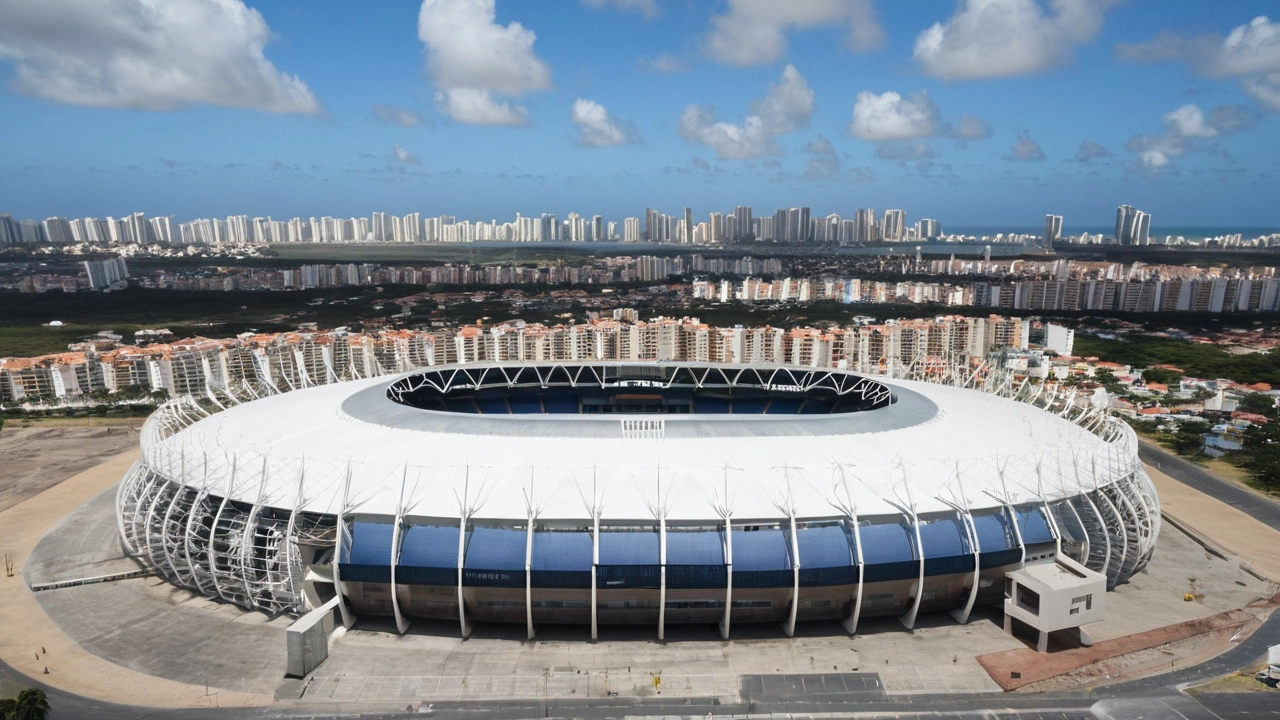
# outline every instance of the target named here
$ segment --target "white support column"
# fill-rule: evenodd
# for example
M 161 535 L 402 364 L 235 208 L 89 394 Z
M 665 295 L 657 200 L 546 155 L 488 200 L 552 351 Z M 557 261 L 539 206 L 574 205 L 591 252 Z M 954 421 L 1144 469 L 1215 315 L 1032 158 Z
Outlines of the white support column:
M 862 603 L 865 574 L 865 565 L 862 545 L 860 536 L 859 523 L 856 512 L 850 512 L 849 517 L 854 537 L 858 574 L 858 584 L 852 612 L 850 616 L 843 621 L 844 628 L 851 636 L 856 633 Z
M 981 568 L 980 563 L 980 543 L 972 517 L 971 513 L 966 506 L 962 511 L 957 511 L 960 517 L 968 535 L 972 552 L 974 565 L 969 596 L 965 606 L 962 610 L 953 610 L 949 613 L 960 624 L 967 624 L 969 618 L 976 601 L 979 585 Z
M 472 626 L 467 619 L 465 609 L 463 578 L 464 570 L 466 528 L 468 519 L 464 514 L 460 519 L 459 536 L 457 556 L 457 597 L 461 637 L 464 639 L 468 638 L 472 630 Z
M 1097 506 L 1087 493 L 1082 493 L 1081 497 L 1085 499 L 1093 513 L 1102 532 L 1105 543 L 1104 557 L 1102 565 L 1097 571 L 1105 575 L 1110 565 L 1110 560 L 1112 552 L 1112 546 L 1110 534 L 1107 530 L 1106 521 Z
M 910 516 L 914 533 L 916 551 L 919 556 L 919 571 L 918 578 L 914 591 L 914 599 L 911 609 L 898 619 L 908 630 L 912 630 L 917 617 L 923 594 L 923 586 L 925 575 L 925 559 L 919 527 L 919 521 L 914 509 L 910 507 Z
M 733 578 L 733 557 L 731 513 L 725 513 L 725 549 L 726 571 L 726 589 L 723 618 L 720 623 L 720 633 L 723 639 L 728 640 L 730 633 L 732 600 Z
M 667 570 L 667 549 L 666 534 L 665 511 L 659 515 L 660 553 L 660 589 L 658 623 L 658 640 L 664 640 L 665 634 L 665 617 Z
M 532 610 L 531 573 L 532 551 L 533 546 L 535 518 L 531 513 L 528 517 L 525 562 L 526 594 L 525 593 L 526 605 L 527 636 L 531 641 L 535 635 Z
M 269 463 L 268 458 L 264 456 L 259 488 L 257 496 L 246 522 L 242 537 L 240 573 L 247 601 L 251 608 L 258 609 L 258 604 L 254 590 L 249 581 L 248 569 L 250 566 L 257 521 L 264 502 L 268 475 Z
M 210 530 L 208 550 L 207 554 L 210 575 L 216 592 L 221 599 L 229 601 L 218 580 L 215 544 L 216 536 L 221 518 L 228 504 L 235 487 L 238 465 L 238 457 L 233 455 L 231 471 L 228 476 L 228 484 L 218 510 L 215 514 L 213 523 Z
M 1022 536 L 1016 512 L 1009 500 L 1009 495 L 1007 485 L 1004 476 L 1004 466 L 1000 466 L 998 470 L 998 475 L 1001 483 L 1002 493 L 999 497 L 988 491 L 984 491 L 988 495 L 1001 502 L 1008 515 L 1015 534 L 1015 537 L 1021 552 L 1020 561 L 1020 565 L 1025 563 L 1026 555 L 1026 548 Z
M 193 537 L 194 523 L 197 513 L 197 508 L 202 507 L 208 493 L 208 462 L 207 453 L 203 457 L 202 486 L 193 501 L 189 510 L 184 532 L 184 557 L 195 588 L 203 592 L 204 587 L 200 579 L 191 556 L 191 542 Z
M 1104 503 L 1115 518 L 1121 542 L 1119 559 L 1115 562 L 1117 581 L 1124 566 L 1129 550 L 1129 544 L 1128 535 L 1124 523 L 1124 517 L 1120 514 L 1119 510 L 1105 492 L 1099 490 L 1098 494 Z M 1110 539 L 1110 533 L 1108 530 L 1108 536 Z
M 185 447 L 181 450 L 180 459 L 180 470 L 181 478 L 179 482 L 175 483 L 176 487 L 160 521 L 159 534 L 166 570 L 176 578 L 180 580 L 180 576 L 169 548 L 168 535 L 168 530 L 173 511 L 178 503 L 179 496 L 187 491 L 188 485 L 186 472 Z M 151 548 L 151 543 L 149 539 L 148 544 L 149 555 L 154 559 L 154 552 Z M 149 533 L 155 531 L 149 529 Z M 159 492 L 157 498 L 161 497 Z
M 335 592 L 338 599 L 338 605 L 344 628 L 349 629 L 354 625 L 354 619 L 346 603 L 344 588 L 341 581 L 339 565 L 346 532 L 344 516 L 348 509 L 349 493 L 351 477 L 351 465 L 349 460 L 345 477 L 341 507 L 337 517 L 337 521 L 335 529 L 335 544 L 332 559 L 332 573 Z
M 286 532 L 283 541 L 285 545 L 286 569 L 290 592 L 294 594 L 294 610 L 309 609 L 303 607 L 307 594 L 301 587 L 304 580 L 298 582 L 294 575 L 294 569 L 295 565 L 301 568 L 300 558 L 295 557 L 296 549 L 296 540 L 295 535 L 297 519 L 303 502 L 303 492 L 305 484 L 305 456 L 301 459 L 299 473 L 298 488 L 293 509 L 290 514 Z M 301 570 L 305 579 L 305 568 Z
M 591 637 L 592 641 L 598 640 L 597 572 L 599 563 L 600 531 L 600 518 L 597 512 L 593 519 L 593 554 L 591 578 Z
M 396 582 L 396 565 L 398 560 L 403 514 L 398 509 L 394 522 L 390 553 L 390 580 L 391 596 L 393 612 L 398 632 L 402 635 L 409 629 L 410 623 L 403 615 L 399 606 Z
M 793 637 L 798 613 L 798 603 L 799 597 L 801 561 L 799 551 L 795 516 L 793 511 L 790 517 L 790 540 L 793 558 L 793 584 L 789 615 L 783 629 L 785 634 L 789 637 Z

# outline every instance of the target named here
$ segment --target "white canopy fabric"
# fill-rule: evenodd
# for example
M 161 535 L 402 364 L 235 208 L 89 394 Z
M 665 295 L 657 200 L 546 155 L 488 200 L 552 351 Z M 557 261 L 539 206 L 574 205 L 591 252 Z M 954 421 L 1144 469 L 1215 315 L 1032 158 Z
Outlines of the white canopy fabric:
M 448 518 L 538 519 L 576 521 L 591 519 L 650 521 L 662 514 L 671 522 L 738 518 L 820 517 L 951 511 L 955 502 L 974 509 L 1076 495 L 1110 483 L 1133 471 L 1134 449 L 1108 442 L 1074 423 L 1030 405 L 979 391 L 918 382 L 888 381 L 898 400 L 887 407 L 847 414 L 792 416 L 696 415 L 655 417 L 666 430 L 641 440 L 628 436 L 625 417 L 566 415 L 467 415 L 406 407 L 387 398 L 386 387 L 398 378 L 381 377 L 294 391 L 239 405 L 204 418 L 168 437 L 143 442 L 146 465 L 166 477 L 247 503 L 294 508 L 319 513 L 352 512 Z

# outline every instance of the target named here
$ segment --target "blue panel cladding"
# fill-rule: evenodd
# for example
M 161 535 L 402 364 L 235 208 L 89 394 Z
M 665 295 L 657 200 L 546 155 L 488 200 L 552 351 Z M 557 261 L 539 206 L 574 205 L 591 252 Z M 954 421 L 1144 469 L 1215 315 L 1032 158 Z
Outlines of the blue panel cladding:
M 597 586 L 601 588 L 660 588 L 660 538 L 657 529 L 639 531 L 603 531 L 600 535 L 600 547 L 599 566 L 597 570 Z
M 800 575 L 800 585 L 808 587 L 853 584 L 857 583 L 856 546 L 851 530 L 843 524 L 816 527 L 797 527 L 797 541 L 801 566 Z
M 718 530 L 691 531 L 687 530 L 668 530 L 666 534 L 667 588 L 724 588 L 727 582 L 727 570 L 725 565 L 723 532 Z
M 1020 530 L 1024 544 L 1029 545 L 1044 543 L 1052 543 L 1056 540 L 1040 505 L 1021 505 L 1014 508 L 1018 521 Z
M 974 568 L 974 560 L 971 547 L 963 520 L 955 515 L 920 522 L 922 553 L 925 559 L 925 576 L 972 572 Z
M 463 583 L 468 586 L 489 587 L 525 587 L 524 563 L 527 538 L 525 530 L 517 529 L 476 527 L 468 540 L 464 564 Z
M 794 583 L 794 564 L 788 536 L 790 529 L 774 528 L 763 528 L 758 530 L 746 530 L 734 529 L 732 536 L 734 564 L 734 587 L 791 587 Z
M 396 569 L 396 581 L 400 584 L 445 585 L 457 585 L 457 559 L 460 528 L 456 526 L 410 525 L 402 533 L 400 554 Z
M 913 548 L 914 544 L 913 530 L 899 523 L 879 523 L 859 526 L 859 533 L 863 549 L 864 571 L 864 583 L 917 578 L 919 573 L 919 560 Z
M 344 581 L 352 581 L 378 583 L 391 583 L 391 548 L 394 531 L 394 526 L 390 524 L 358 522 L 352 524 L 352 538 L 350 548 L 345 548 L 339 566 L 340 577 Z
M 531 586 L 543 588 L 589 588 L 591 584 L 591 572 L 593 561 L 593 539 L 588 531 L 534 531 L 531 565 Z
M 972 515 L 980 551 L 980 568 L 986 570 L 1020 562 L 1022 553 L 1006 511 L 1002 508 L 996 511 Z

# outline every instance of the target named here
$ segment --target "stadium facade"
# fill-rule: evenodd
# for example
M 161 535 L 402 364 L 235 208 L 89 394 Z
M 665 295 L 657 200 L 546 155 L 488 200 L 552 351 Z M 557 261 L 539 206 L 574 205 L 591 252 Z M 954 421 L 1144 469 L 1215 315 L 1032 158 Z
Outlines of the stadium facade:
M 1104 575 L 1109 589 L 1141 570 L 1152 554 L 1160 523 L 1157 494 L 1138 461 L 1136 439 L 1127 425 L 1049 385 L 1014 382 L 1009 375 L 952 375 L 946 383 L 868 377 L 843 370 L 685 362 L 573 362 L 451 365 L 300 390 L 223 407 L 187 396 L 164 405 L 144 426 L 141 458 L 120 485 L 117 508 L 122 540 L 129 552 L 170 581 L 206 596 L 269 613 L 300 613 L 336 601 L 343 613 L 394 616 L 402 632 L 413 618 L 455 620 L 465 635 L 476 621 L 555 624 L 635 624 L 716 623 L 727 638 L 732 623 L 778 621 L 790 635 L 799 620 L 841 620 L 852 633 L 861 617 L 893 615 L 911 628 L 920 612 L 949 611 L 963 623 L 976 605 L 1003 601 L 1005 572 L 1064 555 Z

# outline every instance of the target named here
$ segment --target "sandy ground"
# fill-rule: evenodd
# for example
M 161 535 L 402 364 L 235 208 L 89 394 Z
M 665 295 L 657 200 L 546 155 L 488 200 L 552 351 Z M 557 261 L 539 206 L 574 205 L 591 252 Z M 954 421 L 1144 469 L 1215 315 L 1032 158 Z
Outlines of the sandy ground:
M 1245 563 L 1255 572 L 1274 581 L 1280 581 L 1280 555 L 1275 550 L 1280 547 L 1280 532 L 1237 509 L 1214 499 L 1170 478 L 1163 473 L 1148 466 L 1147 471 L 1156 487 L 1160 497 L 1162 512 L 1174 518 L 1197 534 L 1207 538 L 1217 547 Z
M 91 425 L 38 421 L 25 426 L 21 421 L 7 420 L 0 432 L 0 511 L 5 510 L 77 473 L 98 465 L 115 455 L 138 447 L 138 429 L 142 419 L 134 419 L 130 428 L 130 421 L 96 421 Z
M 11 557 L 17 569 L 14 578 L 0 573 L 0 657 L 18 671 L 60 689 L 112 702 L 161 707 L 205 707 L 213 704 L 203 688 L 150 676 L 121 667 L 92 654 L 67 635 L 46 615 L 35 595 L 27 589 L 22 573 L 23 565 L 37 542 L 73 510 L 118 482 L 139 454 L 134 449 L 69 478 L 44 491 L 0 513 L 0 551 Z M 223 691 L 216 701 L 223 707 L 269 704 L 272 697 Z

